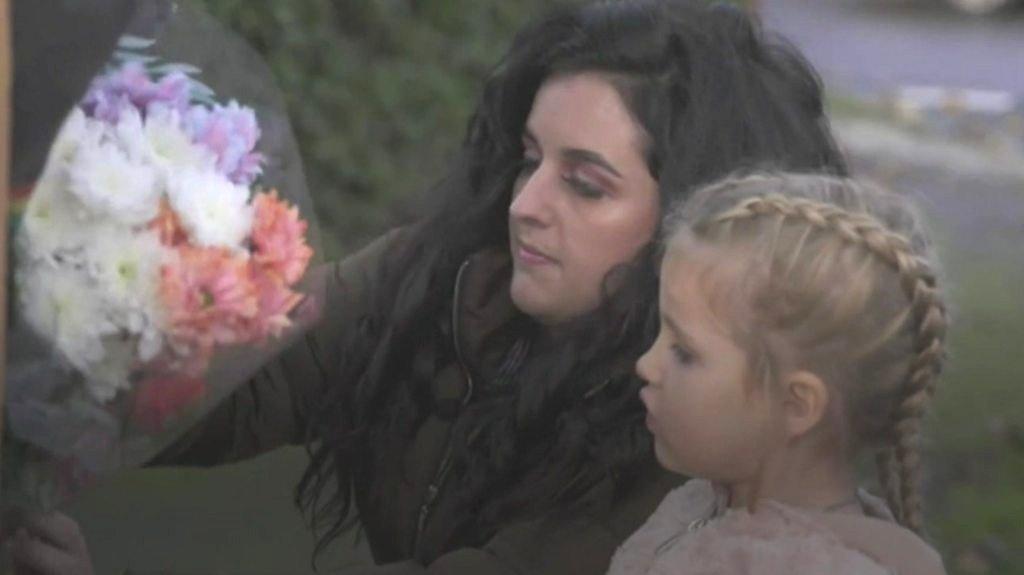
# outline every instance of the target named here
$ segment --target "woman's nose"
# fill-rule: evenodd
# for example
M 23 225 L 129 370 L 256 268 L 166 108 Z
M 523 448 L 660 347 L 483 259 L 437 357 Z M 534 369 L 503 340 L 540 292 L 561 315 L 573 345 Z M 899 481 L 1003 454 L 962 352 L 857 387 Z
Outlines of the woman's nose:
M 528 222 L 537 225 L 546 225 L 550 223 L 551 215 L 551 192 L 553 188 L 552 177 L 548 174 L 550 170 L 542 164 L 532 173 L 524 177 L 518 185 L 518 189 L 514 193 L 509 212 L 511 217 L 520 222 Z

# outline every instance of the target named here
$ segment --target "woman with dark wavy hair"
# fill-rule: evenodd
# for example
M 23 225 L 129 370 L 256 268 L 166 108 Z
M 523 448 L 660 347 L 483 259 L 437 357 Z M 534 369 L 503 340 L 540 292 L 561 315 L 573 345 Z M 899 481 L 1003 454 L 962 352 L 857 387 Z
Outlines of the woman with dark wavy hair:
M 820 83 L 808 64 L 789 45 L 764 36 L 756 23 L 738 9 L 685 1 L 641 0 L 598 3 L 555 11 L 523 29 L 487 81 L 457 162 L 433 190 L 435 211 L 413 225 L 390 233 L 355 255 L 319 271 L 328 277 L 325 321 L 154 463 L 210 465 L 247 457 L 286 443 L 307 445 L 312 460 L 295 494 L 319 535 L 318 552 L 350 526 L 362 525 L 377 564 L 366 573 L 602 573 L 617 545 L 636 528 L 675 483 L 654 461 L 633 365 L 657 334 L 657 266 L 652 249 L 664 206 L 688 190 L 740 168 L 761 166 L 842 173 L 846 170 L 824 119 Z

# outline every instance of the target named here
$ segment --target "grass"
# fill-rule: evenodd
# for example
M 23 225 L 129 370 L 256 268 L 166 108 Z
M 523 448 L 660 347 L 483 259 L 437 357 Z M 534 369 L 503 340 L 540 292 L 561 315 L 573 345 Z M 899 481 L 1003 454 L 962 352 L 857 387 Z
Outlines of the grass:
M 175 574 L 182 575 L 223 573 L 233 575 L 314 574 L 310 561 L 313 547 L 312 534 L 291 502 L 291 491 L 305 465 L 305 451 L 288 447 L 247 462 L 211 469 L 132 470 L 124 472 L 78 500 L 68 511 L 78 520 L 87 537 L 97 574 L 119 574 L 127 571 L 135 575 Z M 353 540 L 342 540 L 320 561 L 321 573 L 369 561 L 366 549 L 353 547 Z
M 1024 494 L 1024 385 L 1024 346 L 1024 301 L 1020 298 L 1024 271 L 1007 262 L 1021 262 L 1020 254 L 1011 254 L 1008 248 L 991 252 L 988 259 L 953 251 L 946 256 L 948 275 L 953 278 L 952 299 L 955 315 L 949 343 L 950 361 L 935 402 L 930 428 L 930 502 L 933 508 L 929 523 L 937 544 L 945 553 L 951 573 L 987 573 L 1005 575 L 1024 572 Z

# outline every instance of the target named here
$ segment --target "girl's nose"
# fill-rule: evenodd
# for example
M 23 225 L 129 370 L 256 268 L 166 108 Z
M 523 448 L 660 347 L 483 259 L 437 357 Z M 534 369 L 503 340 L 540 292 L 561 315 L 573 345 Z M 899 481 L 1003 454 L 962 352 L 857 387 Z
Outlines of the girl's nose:
M 649 384 L 656 384 L 658 379 L 658 374 L 655 361 L 655 346 L 653 346 L 638 359 L 636 366 L 636 372 L 638 376 Z

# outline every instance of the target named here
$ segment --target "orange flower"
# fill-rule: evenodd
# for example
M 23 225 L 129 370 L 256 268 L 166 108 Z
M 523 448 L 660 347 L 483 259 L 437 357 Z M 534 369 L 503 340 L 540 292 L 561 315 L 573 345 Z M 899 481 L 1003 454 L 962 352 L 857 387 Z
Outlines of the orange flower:
M 253 201 L 254 209 L 254 218 L 252 232 L 252 243 L 254 247 L 254 261 L 266 271 L 281 278 L 288 285 L 294 284 L 301 278 L 313 254 L 312 250 L 305 241 L 307 223 L 299 217 L 297 208 L 278 198 L 277 190 L 266 193 L 258 194 Z
M 259 339 L 263 339 L 269 336 L 277 337 L 292 324 L 288 314 L 304 299 L 302 295 L 291 290 L 280 277 L 266 272 L 254 264 L 252 268 L 252 277 L 257 295 L 259 311 L 257 318 L 252 322 L 252 333 Z
M 167 246 L 176 247 L 185 244 L 188 240 L 187 235 L 177 215 L 171 207 L 167 199 L 163 198 L 160 202 L 159 211 L 157 217 L 152 220 L 149 225 L 151 229 L 157 230 L 161 243 Z
M 252 339 L 250 324 L 259 312 L 259 301 L 246 259 L 222 248 L 200 248 L 181 246 L 172 260 L 163 266 L 161 280 L 161 296 L 167 310 L 170 333 L 174 341 L 204 356 L 208 355 L 214 346 L 242 343 Z

